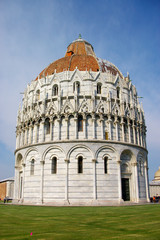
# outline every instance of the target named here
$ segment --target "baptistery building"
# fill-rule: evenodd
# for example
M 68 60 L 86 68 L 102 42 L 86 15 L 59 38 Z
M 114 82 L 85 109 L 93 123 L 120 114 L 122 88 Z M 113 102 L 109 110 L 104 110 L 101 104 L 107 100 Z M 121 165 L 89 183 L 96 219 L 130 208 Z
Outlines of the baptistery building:
M 22 105 L 19 109 L 18 114 L 16 132 L 15 171 L 15 184 L 14 201 L 19 203 L 34 204 L 69 205 L 99 205 L 118 204 L 127 201 L 138 203 L 149 201 L 147 152 L 146 145 L 146 128 L 143 108 L 140 104 L 136 89 L 132 83 L 128 73 L 125 77 L 118 68 L 109 61 L 101 59 L 96 56 L 92 45 L 80 37 L 72 42 L 67 48 L 65 56 L 51 63 L 28 85 L 24 92 Z

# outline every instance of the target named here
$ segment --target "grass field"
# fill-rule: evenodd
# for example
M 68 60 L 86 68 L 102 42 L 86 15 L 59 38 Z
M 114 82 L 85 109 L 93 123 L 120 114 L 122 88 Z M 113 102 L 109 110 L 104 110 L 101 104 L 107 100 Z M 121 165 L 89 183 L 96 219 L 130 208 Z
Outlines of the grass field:
M 15 240 L 24 239 L 22 240 L 29 239 L 42 240 L 55 239 L 61 240 L 65 239 L 76 240 L 82 239 L 90 240 L 94 239 L 98 240 L 105 239 L 143 239 L 156 240 L 160 239 L 160 204 L 136 206 L 112 207 L 51 207 L 29 206 L 24 206 L 4 205 L 0 204 L 0 240 L 17 239 Z

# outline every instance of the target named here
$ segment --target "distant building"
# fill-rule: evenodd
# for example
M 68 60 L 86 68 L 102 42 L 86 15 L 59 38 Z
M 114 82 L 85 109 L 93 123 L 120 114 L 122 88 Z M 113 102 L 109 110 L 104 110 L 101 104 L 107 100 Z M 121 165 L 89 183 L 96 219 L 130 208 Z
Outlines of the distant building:
M 160 196 L 160 166 L 157 172 L 156 170 L 156 172 L 154 176 L 154 180 L 152 180 L 149 184 L 150 193 L 150 197 L 156 196 Z
M 0 199 L 3 200 L 7 195 L 8 197 L 13 199 L 14 191 L 14 178 L 6 178 L 8 179 L 0 180 Z
M 108 61 L 96 57 L 92 45 L 80 37 L 68 46 L 66 53 L 64 57 L 52 63 L 43 70 L 36 79 L 29 84 L 24 92 L 22 108 L 19 109 L 17 122 L 16 137 L 15 166 L 15 201 L 34 204 L 77 205 L 102 205 L 123 203 L 123 201 L 140 202 L 149 201 L 148 172 L 148 168 L 146 142 L 146 128 L 143 108 L 140 104 L 136 89 L 130 79 L 129 74 L 125 77 L 116 66 Z

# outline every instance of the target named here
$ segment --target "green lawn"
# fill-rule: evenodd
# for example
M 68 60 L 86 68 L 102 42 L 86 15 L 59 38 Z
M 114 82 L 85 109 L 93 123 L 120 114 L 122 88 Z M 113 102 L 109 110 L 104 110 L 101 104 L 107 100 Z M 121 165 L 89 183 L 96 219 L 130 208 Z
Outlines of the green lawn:
M 112 207 L 51 207 L 29 206 L 24 206 L 4 205 L 0 204 L 0 240 L 17 239 L 34 239 L 38 240 L 54 239 L 58 240 L 69 239 L 75 240 L 77 239 L 84 240 L 82 239 L 90 240 L 94 239 L 98 240 L 105 239 L 143 239 L 156 240 L 160 239 L 160 204 L 136 206 Z

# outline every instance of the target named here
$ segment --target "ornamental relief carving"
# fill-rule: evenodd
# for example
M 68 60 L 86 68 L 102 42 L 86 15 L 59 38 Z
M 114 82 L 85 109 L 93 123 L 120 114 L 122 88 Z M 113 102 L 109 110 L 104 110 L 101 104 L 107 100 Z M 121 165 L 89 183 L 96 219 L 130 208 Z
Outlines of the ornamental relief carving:
M 102 113 L 100 114 L 105 113 L 105 114 L 108 113 L 108 109 L 107 109 L 105 104 L 103 104 L 105 103 L 101 101 L 97 104 L 99 105 L 96 107 L 96 113 Z
M 22 108 L 22 111 L 18 111 L 17 125 L 21 125 L 22 122 L 27 122 L 39 119 L 43 116 L 44 117 L 45 116 L 51 118 L 59 113 L 61 115 L 66 115 L 68 116 L 75 113 L 75 112 L 83 114 L 91 113 L 93 112 L 99 115 L 100 114 L 109 114 L 109 104 L 111 108 L 111 114 L 115 116 L 120 116 L 124 115 L 127 118 L 144 123 L 144 117 L 143 113 L 140 108 L 132 106 L 131 105 L 131 109 L 128 103 L 126 104 L 122 102 L 120 104 L 120 108 L 117 102 L 118 101 L 109 102 L 106 97 L 106 99 L 102 101 L 102 98 L 96 100 L 96 106 L 94 106 L 95 104 L 94 100 L 90 99 L 89 101 L 84 95 L 84 97 L 82 101 L 79 105 L 76 97 L 75 104 L 75 106 L 73 106 L 69 98 L 67 98 L 64 104 L 65 105 L 60 106 L 62 101 L 58 101 L 54 102 L 52 101 L 48 103 L 48 106 L 41 103 L 30 106 L 26 109 Z M 58 112 L 58 105 L 59 103 L 60 112 Z M 77 103 L 79 106 L 77 106 L 77 110 L 76 112 L 76 107 Z
M 79 112 L 84 113 L 90 112 L 90 106 L 89 106 L 87 101 L 85 98 L 80 105 L 78 110 Z
M 52 102 L 51 102 L 46 110 L 46 116 L 49 116 L 47 117 L 55 115 L 56 112 L 57 114 L 57 109 L 56 105 Z
M 112 114 L 119 116 L 121 115 L 121 112 L 119 107 L 117 103 L 114 103 L 114 104 L 112 108 Z
M 61 113 L 65 113 L 63 114 L 67 113 L 67 114 L 75 112 L 74 111 L 74 109 L 70 101 L 67 99 L 65 103 L 61 108 L 60 114 Z

